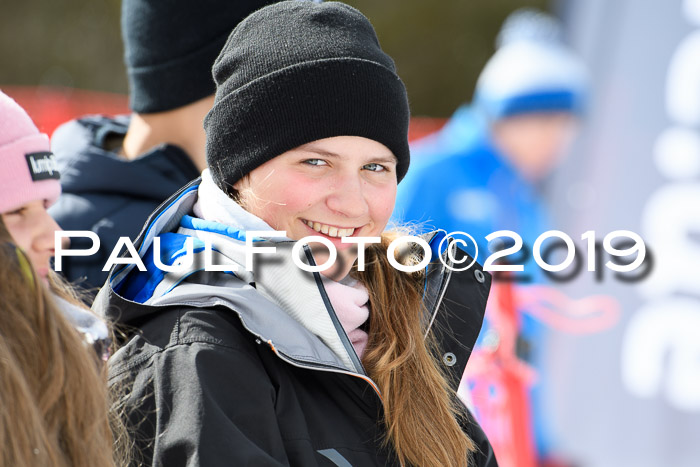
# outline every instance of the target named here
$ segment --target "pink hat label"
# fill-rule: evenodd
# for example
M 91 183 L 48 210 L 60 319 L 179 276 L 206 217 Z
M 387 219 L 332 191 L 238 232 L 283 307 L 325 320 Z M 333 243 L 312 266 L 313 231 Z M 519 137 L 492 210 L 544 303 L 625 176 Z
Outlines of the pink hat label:
M 52 152 L 33 152 L 25 155 L 31 176 L 33 181 L 37 181 L 51 179 L 60 179 L 60 175 L 55 157 Z

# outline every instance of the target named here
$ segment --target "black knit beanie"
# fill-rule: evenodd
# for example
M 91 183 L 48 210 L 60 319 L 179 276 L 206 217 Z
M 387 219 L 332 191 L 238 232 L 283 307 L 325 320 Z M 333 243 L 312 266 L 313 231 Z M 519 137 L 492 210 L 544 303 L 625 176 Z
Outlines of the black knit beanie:
M 232 28 L 252 12 L 277 0 L 197 0 L 123 0 L 121 22 L 125 53 L 124 57 L 127 70 L 130 90 L 130 106 L 133 111 L 141 113 L 151 113 L 173 109 L 214 94 L 215 86 L 211 76 L 211 68 Z
M 339 2 L 314 3 L 310 2 L 284 1 L 261 9 L 244 20 L 231 34 L 213 68 L 213 75 L 217 86 L 214 106 L 205 119 L 207 161 L 213 178 L 219 187 L 227 193 L 233 184 L 258 166 L 291 149 L 315 140 L 337 136 L 361 136 L 384 144 L 398 158 L 397 179 L 401 180 L 409 167 L 408 126 L 410 117 L 406 90 L 396 71 L 393 60 L 382 51 L 372 25 L 358 10 Z

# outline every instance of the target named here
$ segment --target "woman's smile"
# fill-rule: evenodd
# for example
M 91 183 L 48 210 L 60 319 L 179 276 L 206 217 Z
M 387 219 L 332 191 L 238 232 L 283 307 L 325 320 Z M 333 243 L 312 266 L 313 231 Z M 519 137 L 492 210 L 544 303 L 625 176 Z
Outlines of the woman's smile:
M 339 238 L 345 237 L 352 236 L 356 229 L 355 227 L 340 227 L 318 222 L 307 220 L 301 220 L 307 225 L 318 233 L 321 233 L 330 237 Z

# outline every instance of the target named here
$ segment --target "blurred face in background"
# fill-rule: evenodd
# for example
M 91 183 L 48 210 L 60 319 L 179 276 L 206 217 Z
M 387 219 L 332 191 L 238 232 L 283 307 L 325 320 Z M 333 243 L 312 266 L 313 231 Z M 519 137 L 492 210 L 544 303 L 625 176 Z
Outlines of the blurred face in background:
M 513 164 L 520 173 L 527 179 L 534 182 L 546 177 L 559 163 L 569 149 L 577 130 L 579 120 L 574 114 L 563 112 L 542 112 L 521 114 L 504 118 L 497 121 L 492 125 L 492 134 L 493 140 L 498 148 Z
M 27 203 L 13 211 L 2 213 L 2 219 L 14 241 L 26 254 L 37 273 L 43 280 L 47 281 L 51 258 L 55 255 L 54 244 L 54 232 L 61 229 L 46 210 L 45 201 L 41 200 L 36 200 Z
M 239 203 L 247 210 L 262 219 L 276 230 L 285 230 L 289 239 L 298 240 L 308 236 L 321 236 L 332 242 L 339 254 L 334 266 L 322 273 L 328 277 L 339 280 L 348 274 L 357 256 L 357 251 L 352 244 L 342 243 L 342 237 L 375 237 L 380 235 L 386 227 L 394 207 L 397 189 L 396 158 L 386 146 L 374 140 L 355 136 L 339 136 L 313 141 L 286 152 L 258 167 L 234 185 L 239 194 Z M 325 263 L 328 251 L 324 245 L 319 248 L 312 244 L 317 265 Z

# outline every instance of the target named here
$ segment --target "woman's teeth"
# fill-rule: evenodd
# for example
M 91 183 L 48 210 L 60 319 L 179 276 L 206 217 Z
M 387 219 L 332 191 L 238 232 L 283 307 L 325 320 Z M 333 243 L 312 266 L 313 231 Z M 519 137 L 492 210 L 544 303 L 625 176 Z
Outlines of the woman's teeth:
M 318 232 L 320 232 L 331 237 L 346 237 L 351 236 L 354 232 L 355 228 L 339 228 L 315 222 L 303 220 L 311 228 Z

